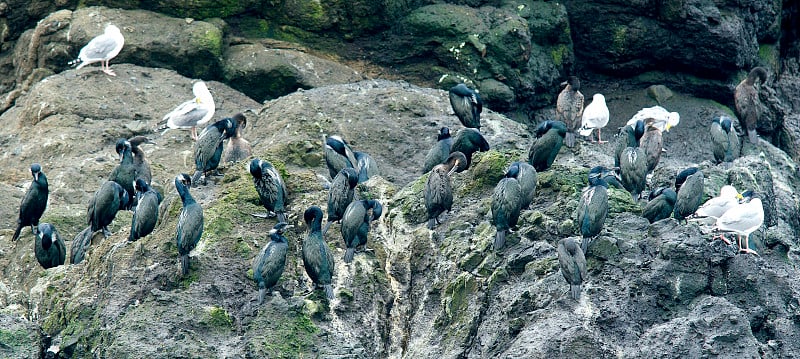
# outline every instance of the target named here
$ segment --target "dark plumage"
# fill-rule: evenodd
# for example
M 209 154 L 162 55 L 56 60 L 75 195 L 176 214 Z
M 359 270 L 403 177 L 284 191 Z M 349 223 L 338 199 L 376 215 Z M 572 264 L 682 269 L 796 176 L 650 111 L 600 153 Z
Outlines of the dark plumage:
M 535 196 L 538 179 L 538 174 L 533 166 L 532 166 L 526 162 L 515 162 L 510 165 L 519 167 L 519 172 L 517 179 L 519 183 L 522 197 L 521 208 L 524 209 L 528 209 Z
M 427 211 L 428 224 L 428 228 L 433 229 L 439 222 L 437 217 L 444 212 L 452 210 L 453 199 L 452 186 L 450 177 L 454 172 L 466 170 L 466 157 L 460 152 L 452 152 L 444 163 L 436 166 L 431 170 L 425 185 L 424 191 L 425 203 Z
M 92 243 L 96 243 L 103 238 L 102 231 L 92 231 L 90 226 L 87 226 L 84 230 L 74 237 L 70 249 L 70 264 L 78 264 L 83 261 L 88 250 Z
M 354 200 L 354 190 L 358 183 L 358 178 L 354 169 L 350 168 L 344 168 L 334 177 L 328 194 L 327 207 L 327 222 L 322 234 L 326 234 L 330 226 L 333 222 L 341 220 L 347 207 Z
M 187 174 L 181 174 L 176 177 L 174 182 L 176 189 L 180 196 L 182 201 L 182 207 L 176 228 L 176 244 L 181 262 L 181 271 L 182 275 L 187 275 L 189 271 L 189 253 L 195 248 L 201 237 L 204 225 L 203 208 L 193 198 L 190 193 L 191 179 Z
M 676 192 L 670 188 L 662 187 L 655 190 L 651 191 L 648 202 L 645 206 L 643 210 L 642 216 L 647 219 L 651 224 L 662 219 L 668 218 L 672 215 L 677 198 Z
M 482 100 L 478 92 L 467 87 L 464 83 L 456 85 L 449 90 L 449 99 L 454 112 L 464 126 L 470 128 L 480 128 L 480 115 L 483 105 Z
M 580 90 L 580 81 L 578 77 L 574 76 L 570 76 L 567 81 L 561 84 L 566 86 L 560 93 L 557 99 L 556 108 L 556 120 L 564 122 L 566 126 L 567 130 L 565 138 L 565 144 L 570 148 L 574 147 L 575 143 L 576 133 L 581 126 L 584 101 L 584 97 Z
M 131 146 L 131 150 L 133 157 L 133 163 L 136 173 L 136 179 L 143 179 L 148 185 L 151 184 L 152 177 L 152 173 L 149 161 L 145 157 L 145 153 L 139 146 L 143 144 L 155 144 L 151 140 L 144 136 L 136 136 L 129 139 L 128 140 Z M 124 149 L 124 141 L 120 142 L 117 142 L 116 150 L 119 155 L 123 155 L 121 153 Z
M 321 230 L 321 224 L 323 216 L 322 210 L 316 206 L 311 206 L 304 213 L 304 220 L 309 229 L 309 233 L 303 242 L 302 251 L 303 263 L 307 274 L 315 285 L 323 287 L 326 293 L 327 299 L 333 299 L 334 295 L 332 284 L 332 278 L 335 268 L 335 264 L 333 255 L 327 244 L 324 240 Z
M 601 232 L 608 213 L 608 197 L 607 190 L 608 184 L 603 178 L 609 173 L 614 171 L 599 165 L 590 170 L 588 177 L 588 187 L 583 190 L 581 199 L 578 205 L 578 216 L 577 223 L 583 238 L 581 246 L 582 251 L 586 253 L 590 240 Z
M 558 241 L 557 251 L 560 268 L 563 276 L 570 286 L 571 295 L 574 300 L 579 300 L 581 292 L 582 282 L 588 278 L 586 266 L 586 261 L 584 253 L 573 238 L 564 238 Z
M 267 161 L 254 158 L 250 163 L 250 173 L 253 178 L 254 185 L 259 195 L 261 203 L 268 211 L 277 215 L 278 221 L 286 223 L 286 206 L 288 191 L 283 180 L 277 170 Z
M 34 248 L 35 256 L 37 260 L 43 268 L 47 269 L 61 265 L 65 263 L 66 255 L 66 248 L 64 243 L 55 227 L 48 223 L 39 223 Z
M 517 179 L 520 172 L 519 166 L 512 164 L 506 171 L 503 178 L 498 182 L 493 191 L 491 207 L 492 213 L 492 223 L 496 229 L 496 235 L 494 243 L 494 251 L 501 250 L 504 246 L 507 232 L 512 228 L 516 227 L 522 206 L 523 201 L 521 187 Z
M 325 143 L 323 155 L 331 178 L 333 178 L 344 168 L 354 168 L 358 173 L 357 165 L 357 161 L 352 150 L 346 142 L 341 137 L 333 135 L 325 138 Z
M 368 233 L 370 228 L 370 222 L 379 219 L 383 209 L 381 204 L 376 200 L 358 200 L 350 203 L 346 209 L 341 222 L 341 233 L 347 247 L 344 258 L 345 263 L 352 263 L 356 248 L 362 245 L 366 246 Z
M 675 186 L 677 194 L 677 198 L 674 209 L 674 217 L 680 221 L 693 214 L 698 209 L 701 204 L 704 191 L 704 177 L 702 172 L 696 167 L 691 167 L 680 172 L 676 178 Z
M 377 162 L 370 157 L 367 153 L 363 152 L 355 151 L 354 154 L 357 162 L 358 174 L 358 182 L 362 183 L 366 181 L 370 178 L 379 174 Z
M 628 133 L 628 146 L 622 152 L 619 157 L 619 164 L 621 181 L 625 189 L 630 192 L 634 201 L 637 200 L 641 192 L 645 190 L 647 171 L 647 157 L 644 149 L 638 146 L 635 140 L 636 131 L 635 130 L 633 138 Z M 637 121 L 637 126 L 641 122 Z
M 205 128 L 197 140 L 194 147 L 195 172 L 192 178 L 192 183 L 198 183 L 202 174 L 204 179 L 204 183 L 206 183 L 208 173 L 217 169 L 221 159 L 223 148 L 223 143 L 225 139 L 232 137 L 235 133 L 237 125 L 236 121 L 232 118 L 224 118 Z
M 758 89 L 756 86 L 757 79 L 759 84 L 763 85 L 767 79 L 767 72 L 765 68 L 761 67 L 756 67 L 750 71 L 747 77 L 736 86 L 734 94 L 734 99 L 737 115 L 746 130 L 751 143 L 756 143 L 758 137 L 756 131 L 758 120 L 761 114 L 761 103 L 759 99 Z
M 245 117 L 242 113 L 238 113 L 232 118 L 236 121 L 237 125 L 234 131 L 234 135 L 230 137 L 227 144 L 224 149 L 222 159 L 223 163 L 229 163 L 241 161 L 250 157 L 251 155 L 251 145 L 247 140 L 243 138 L 242 132 L 246 126 L 247 122 Z
M 118 211 L 128 208 L 128 193 L 121 185 L 113 181 L 105 181 L 95 193 L 87 209 L 87 222 L 92 232 L 102 230 L 105 237 L 107 237 L 111 234 L 107 227 L 114 219 Z
M 732 119 L 727 116 L 720 116 L 712 120 L 710 130 L 714 159 L 716 163 L 727 162 L 731 162 L 740 156 L 741 144 L 737 132 L 733 126 Z
M 448 159 L 453 141 L 448 127 L 442 127 L 439 131 L 436 144 L 430 149 L 426 155 L 425 162 L 423 169 L 423 173 L 427 173 L 437 165 L 442 163 Z
M 646 159 L 647 174 L 651 173 L 659 162 L 663 147 L 663 139 L 662 132 L 658 127 L 653 124 L 655 120 L 651 119 L 645 120 L 646 126 L 646 130 L 640 140 L 640 146 L 644 151 Z
M 566 125 L 560 121 L 546 120 L 539 124 L 536 129 L 534 138 L 528 153 L 529 158 L 528 162 L 539 172 L 545 171 L 550 168 L 560 150 L 567 131 Z
M 287 239 L 282 235 L 289 225 L 286 223 L 277 223 L 269 233 L 270 240 L 256 257 L 254 258 L 252 266 L 253 274 L 253 279 L 257 284 L 259 289 L 258 304 L 262 304 L 267 290 L 273 287 L 279 280 L 284 270 L 288 247 Z
M 158 220 L 159 210 L 159 200 L 157 192 L 150 187 L 143 179 L 137 179 L 135 184 L 136 194 L 138 200 L 138 204 L 133 215 L 130 234 L 129 241 L 133 241 L 146 236 L 152 232 Z
M 460 152 L 464 154 L 467 160 L 467 169 L 471 163 L 473 153 L 480 151 L 482 152 L 487 151 L 490 149 L 489 143 L 487 141 L 479 131 L 473 128 L 463 128 L 457 132 L 450 149 L 450 153 L 456 152 Z
M 640 120 L 635 122 L 634 125 L 622 127 L 616 138 L 614 157 L 614 166 L 619 168 L 622 152 L 628 147 L 639 147 L 640 142 L 645 130 L 645 122 Z
M 49 192 L 47 179 L 38 163 L 33 163 L 30 168 L 33 179 L 30 186 L 27 190 L 21 202 L 17 222 L 17 227 L 12 237 L 12 241 L 16 241 L 19 237 L 22 228 L 26 226 L 31 226 L 32 233 L 36 233 L 39 222 L 46 208 Z
M 132 144 L 128 141 L 124 139 L 118 139 L 116 146 L 117 150 L 116 151 L 120 157 L 120 162 L 112 171 L 108 179 L 115 182 L 124 188 L 128 197 L 128 201 L 126 203 L 125 210 L 129 209 L 136 205 L 135 190 L 133 187 L 133 183 L 137 177 L 136 167 L 134 164 L 134 159 L 132 153 Z

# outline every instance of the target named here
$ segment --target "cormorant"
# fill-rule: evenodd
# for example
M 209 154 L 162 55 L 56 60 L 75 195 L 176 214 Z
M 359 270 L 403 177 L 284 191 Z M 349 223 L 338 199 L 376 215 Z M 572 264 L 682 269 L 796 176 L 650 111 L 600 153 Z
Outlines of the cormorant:
M 309 230 L 307 237 L 303 242 L 302 253 L 304 267 L 309 277 L 315 285 L 323 287 L 329 300 L 334 298 L 334 294 L 332 286 L 332 278 L 335 268 L 335 264 L 333 255 L 327 244 L 324 240 L 321 228 L 321 224 L 323 216 L 322 210 L 316 206 L 311 206 L 304 213 L 304 220 Z
M 352 150 L 346 142 L 339 136 L 334 135 L 325 138 L 324 157 L 329 173 L 331 180 L 344 168 L 354 168 L 358 174 L 357 161 Z
M 136 179 L 143 179 L 148 185 L 151 184 L 152 174 L 150 164 L 145 157 L 145 154 L 139 146 L 142 144 L 156 144 L 144 136 L 136 136 L 129 139 L 128 140 L 131 146 L 131 150 L 133 157 L 133 163 L 136 173 Z M 116 150 L 121 157 L 124 150 L 124 140 L 117 141 Z
M 234 132 L 234 136 L 229 138 L 227 146 L 225 146 L 223 153 L 223 162 L 228 163 L 237 162 L 249 158 L 251 155 L 251 145 L 247 140 L 243 138 L 242 133 L 247 123 L 245 116 L 241 113 L 238 113 L 232 117 L 236 121 L 237 125 Z
M 581 292 L 581 287 L 584 280 L 588 278 L 584 253 L 573 238 L 564 238 L 558 241 L 557 251 L 560 268 L 563 276 L 570 286 L 571 295 L 574 300 L 579 300 Z
M 116 146 L 116 151 L 120 157 L 120 162 L 112 171 L 108 179 L 115 182 L 124 188 L 127 194 L 128 198 L 123 209 L 128 210 L 136 205 L 135 190 L 133 184 L 137 177 L 137 172 L 132 153 L 132 146 L 130 142 L 124 139 L 118 139 Z
M 478 130 L 473 128 L 462 128 L 457 132 L 450 149 L 450 153 L 456 152 L 460 152 L 464 154 L 467 160 L 467 169 L 471 163 L 472 156 L 474 152 L 481 152 L 488 151 L 490 147 L 488 142 Z
M 71 65 L 79 64 L 75 70 L 96 62 L 101 62 L 101 68 L 103 72 L 111 76 L 116 76 L 109 63 L 111 59 L 118 55 L 124 45 L 124 38 L 119 28 L 114 25 L 110 24 L 105 27 L 103 34 L 97 36 L 81 49 L 78 58 L 68 63 Z
M 663 142 L 662 131 L 658 129 L 658 127 L 654 125 L 654 119 L 647 119 L 645 122 L 646 126 L 646 130 L 640 140 L 640 147 L 643 148 L 646 158 L 647 174 L 652 173 L 654 169 L 659 162 L 663 147 Z
M 259 289 L 258 304 L 262 304 L 267 290 L 276 285 L 284 270 L 288 247 L 287 239 L 282 235 L 290 226 L 286 223 L 276 223 L 269 233 L 270 240 L 256 257 L 254 258 L 252 266 L 253 274 L 253 279 L 257 284 Z
M 614 166 L 619 168 L 622 152 L 628 147 L 639 147 L 641 138 L 644 134 L 645 128 L 645 122 L 640 120 L 635 122 L 633 125 L 627 125 L 621 128 L 619 133 L 616 137 L 616 140 L 614 156 Z
M 529 157 L 528 162 L 539 172 L 545 171 L 550 168 L 560 150 L 567 131 L 566 125 L 560 121 L 546 120 L 539 124 L 536 129 L 534 138 L 528 153 Z
M 498 182 L 493 191 L 491 207 L 492 215 L 492 223 L 496 229 L 496 235 L 493 246 L 495 251 L 501 250 L 504 246 L 507 232 L 516 227 L 522 206 L 523 197 L 520 184 L 517 178 L 520 172 L 519 166 L 512 164 L 506 171 L 503 178 Z
M 176 177 L 174 183 L 182 201 L 182 207 L 176 228 L 176 244 L 181 262 L 181 272 L 184 276 L 188 274 L 190 265 L 189 260 L 189 253 L 195 248 L 201 237 L 204 225 L 203 210 L 201 206 L 194 200 L 190 193 L 191 179 L 187 174 L 181 174 Z
M 47 269 L 65 264 L 66 254 L 66 248 L 64 243 L 55 227 L 49 223 L 39 223 L 34 247 L 35 255 L 37 260 L 43 268 Z
M 346 209 L 341 222 L 341 233 L 347 248 L 344 257 L 345 264 L 352 262 L 357 246 L 363 245 L 366 246 L 368 233 L 370 229 L 370 222 L 379 219 L 383 209 L 381 203 L 374 199 L 372 200 L 359 200 L 351 202 Z
M 279 222 L 287 223 L 286 212 L 286 207 L 288 192 L 284 182 L 276 169 L 267 161 L 254 158 L 250 163 L 250 173 L 253 178 L 253 182 L 260 199 L 262 205 L 269 211 L 268 215 L 272 213 L 276 214 Z
M 674 219 L 682 220 L 697 211 L 702 201 L 704 190 L 704 177 L 702 172 L 696 167 L 691 167 L 680 172 L 676 177 L 675 184 L 677 195 L 674 211 Z
M 590 170 L 588 177 L 588 187 L 583 190 L 581 199 L 578 205 L 578 216 L 577 220 L 583 240 L 582 241 L 581 248 L 584 253 L 588 250 L 588 246 L 592 238 L 597 236 L 601 232 L 608 213 L 608 197 L 607 190 L 608 184 L 603 178 L 609 173 L 614 171 L 599 165 Z
M 423 173 L 427 173 L 437 165 L 442 163 L 448 159 L 453 141 L 448 127 L 442 127 L 439 131 L 436 144 L 428 151 L 423 169 Z
M 556 120 L 564 122 L 567 128 L 565 143 L 570 148 L 574 147 L 576 134 L 575 134 L 580 128 L 582 124 L 582 116 L 584 104 L 584 97 L 580 90 L 580 81 L 578 77 L 574 76 L 570 76 L 567 81 L 560 85 L 567 85 L 560 93 L 557 99 L 556 110 Z
M 333 222 L 341 220 L 347 207 L 354 200 L 354 190 L 358 183 L 357 174 L 353 168 L 343 168 L 333 179 L 328 195 L 327 206 L 327 222 L 323 231 L 323 235 L 326 234 L 330 226 Z
M 379 174 L 377 165 L 376 161 L 371 158 L 367 153 L 363 152 L 355 151 L 353 153 L 355 158 L 357 162 L 356 168 L 358 168 L 358 182 L 361 183 L 366 182 L 370 178 Z
M 87 209 L 87 222 L 92 232 L 102 230 L 106 238 L 111 235 L 107 227 L 114 219 L 118 211 L 129 207 L 129 197 L 127 191 L 119 184 L 113 181 L 105 181 L 95 193 Z
M 710 128 L 712 147 L 715 163 L 730 162 L 739 157 L 741 146 L 738 135 L 733 125 L 731 118 L 724 115 L 713 119 Z
M 758 120 L 761 114 L 761 104 L 759 98 L 759 91 L 755 84 L 758 79 L 759 85 L 763 85 L 767 79 L 768 74 L 765 68 L 761 67 L 755 67 L 750 72 L 747 77 L 736 86 L 734 94 L 735 109 L 738 117 L 741 121 L 741 123 L 746 130 L 751 143 L 756 143 L 758 138 L 756 131 Z
M 33 163 L 30 168 L 33 179 L 30 186 L 27 190 L 21 202 L 17 222 L 17 227 L 12 237 L 12 241 L 16 241 L 19 237 L 22 228 L 26 226 L 31 226 L 31 231 L 35 234 L 38 228 L 39 221 L 46 209 L 49 192 L 47 179 L 41 168 L 41 164 Z
M 672 216 L 677 198 L 676 192 L 670 188 L 662 187 L 651 191 L 648 201 L 643 210 L 642 216 L 648 220 L 651 224 L 662 219 L 668 218 Z
M 466 170 L 466 157 L 460 152 L 452 152 L 445 162 L 436 166 L 431 170 L 425 185 L 424 191 L 425 203 L 427 211 L 428 224 L 428 228 L 433 229 L 439 222 L 437 217 L 444 212 L 452 210 L 453 199 L 452 186 L 450 177 L 454 172 Z
M 102 231 L 92 231 L 91 226 L 87 226 L 84 230 L 74 237 L 71 244 L 70 251 L 70 264 L 79 264 L 85 259 L 85 255 L 92 243 L 95 243 L 103 238 Z
M 637 129 L 635 129 L 633 136 L 627 131 L 628 142 L 619 157 L 619 164 L 621 181 L 625 189 L 630 192 L 634 201 L 637 200 L 641 192 L 645 189 L 647 172 L 647 159 L 646 154 L 643 148 L 639 147 L 636 138 L 638 127 L 641 122 L 637 122 Z
M 454 112 L 464 127 L 471 128 L 475 128 L 480 129 L 480 115 L 483 105 L 482 100 L 478 92 L 469 88 L 465 84 L 461 83 L 449 89 L 449 99 Z
M 601 129 L 608 124 L 610 116 L 608 108 L 605 101 L 605 97 L 601 94 L 594 94 L 592 102 L 584 109 L 582 116 L 581 127 L 579 131 L 582 136 L 591 136 L 594 129 L 597 129 L 598 137 L 597 143 L 606 143 L 601 140 Z M 590 141 L 595 142 L 590 139 Z
M 709 217 L 717 220 L 720 217 L 728 210 L 738 205 L 743 196 L 736 190 L 736 188 L 730 185 L 725 185 L 720 189 L 719 196 L 709 199 L 698 208 L 695 212 L 695 217 Z
M 129 241 L 135 241 L 146 236 L 152 232 L 158 220 L 159 210 L 159 200 L 157 192 L 153 189 L 142 179 L 137 179 L 135 186 L 138 203 L 133 215 L 130 234 Z
M 538 174 L 533 166 L 526 162 L 515 162 L 510 165 L 519 167 L 519 173 L 517 177 L 520 187 L 522 197 L 521 208 L 525 209 L 529 208 L 535 196 L 538 179 Z
M 208 173 L 217 169 L 220 162 L 222 153 L 224 140 L 234 135 L 237 125 L 236 120 L 232 118 L 224 118 L 205 128 L 196 142 L 194 148 L 195 172 L 192 178 L 192 183 L 197 183 L 203 174 L 204 184 L 206 183 Z
M 203 125 L 210 121 L 215 112 L 215 104 L 212 96 L 204 82 L 198 81 L 193 86 L 192 90 L 195 98 L 184 102 L 163 117 L 162 121 L 158 123 L 157 131 L 172 129 L 190 129 L 192 139 L 197 140 L 196 126 Z
M 744 253 L 759 254 L 749 248 L 749 235 L 761 227 L 764 221 L 764 211 L 761 199 L 755 194 L 745 197 L 746 202 L 740 204 L 730 209 L 717 219 L 716 223 L 715 230 L 725 232 L 732 232 L 736 233 L 738 239 L 739 251 Z M 745 236 L 744 247 L 742 245 L 741 235 Z M 722 238 L 728 245 L 730 242 L 722 236 Z

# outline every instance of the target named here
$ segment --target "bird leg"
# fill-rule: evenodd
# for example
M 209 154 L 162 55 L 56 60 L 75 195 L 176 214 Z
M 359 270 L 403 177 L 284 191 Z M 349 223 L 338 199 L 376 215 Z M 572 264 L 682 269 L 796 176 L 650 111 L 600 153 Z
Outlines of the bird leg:
M 731 243 L 730 241 L 726 239 L 723 233 L 719 233 L 721 234 L 715 235 L 716 236 L 712 237 L 712 240 L 717 239 L 721 239 L 724 243 L 725 241 L 726 245 L 730 245 Z
M 602 141 L 601 138 L 601 130 L 602 129 L 598 128 L 598 139 L 597 143 L 600 144 L 606 143 L 609 141 Z
M 110 69 L 109 59 L 104 61 L 101 61 L 101 67 L 103 72 L 111 76 L 116 76 L 116 75 L 113 70 Z
M 749 248 L 749 235 L 747 235 L 746 237 L 745 235 L 744 244 L 745 242 L 744 248 L 742 248 L 741 243 L 741 237 L 739 240 L 739 248 L 740 246 L 739 252 L 742 253 L 746 253 L 753 254 L 757 256 L 759 256 L 759 254 L 755 251 Z
M 191 136 L 192 140 L 197 141 L 198 138 L 197 137 L 196 127 L 191 127 L 190 133 L 191 131 Z
M 276 213 L 272 212 L 268 212 L 264 213 L 251 213 L 251 216 L 258 218 L 263 218 L 263 219 L 276 217 L 277 215 Z

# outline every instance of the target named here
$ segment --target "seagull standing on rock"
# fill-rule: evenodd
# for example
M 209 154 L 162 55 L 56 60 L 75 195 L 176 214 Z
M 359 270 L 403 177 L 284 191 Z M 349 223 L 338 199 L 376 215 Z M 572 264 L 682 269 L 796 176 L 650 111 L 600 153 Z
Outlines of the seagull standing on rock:
M 200 81 L 193 84 L 193 93 L 196 98 L 184 102 L 163 117 L 158 124 L 157 131 L 172 129 L 190 129 L 192 139 L 197 141 L 197 132 L 196 127 L 199 125 L 204 125 L 210 121 L 215 112 L 215 102 L 205 83 Z
M 581 136 L 591 136 L 592 130 L 597 129 L 598 137 L 597 143 L 601 144 L 607 142 L 601 141 L 601 129 L 608 124 L 610 116 L 608 108 L 605 101 L 605 97 L 601 94 L 594 94 L 592 102 L 583 111 L 581 128 L 579 132 Z
M 114 25 L 110 24 L 105 27 L 104 33 L 94 38 L 80 50 L 79 57 L 68 64 L 72 65 L 79 64 L 76 70 L 93 63 L 100 62 L 101 66 L 103 72 L 111 76 L 117 76 L 110 68 L 109 61 L 113 58 L 118 55 L 124 45 L 124 38 L 119 28 Z

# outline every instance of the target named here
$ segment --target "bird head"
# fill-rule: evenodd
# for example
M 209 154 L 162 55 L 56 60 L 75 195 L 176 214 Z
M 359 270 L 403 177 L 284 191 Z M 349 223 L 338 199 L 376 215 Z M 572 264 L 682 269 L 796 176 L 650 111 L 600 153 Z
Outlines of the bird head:
M 443 127 L 439 130 L 439 134 L 437 136 L 437 141 L 452 137 L 451 136 L 450 131 L 448 127 Z
M 42 240 L 42 247 L 46 250 L 48 250 L 52 244 L 53 228 L 54 228 L 51 224 L 47 223 L 40 223 L 37 228 L 39 233 L 37 234 Z
M 373 221 L 378 219 L 382 216 L 383 207 L 379 201 L 373 199 L 368 201 L 368 207 L 372 209 L 372 215 L 371 220 Z
M 346 176 L 347 180 L 348 187 L 352 189 L 356 187 L 358 183 L 358 175 L 354 169 L 350 167 L 346 167 L 339 171 L 342 173 Z
M 261 163 L 260 165 L 261 160 L 259 158 L 255 158 L 250 161 L 249 167 L 249 171 L 253 178 L 261 178 L 263 175 L 261 168 Z
M 446 163 L 452 166 L 448 174 L 448 176 L 452 175 L 455 172 L 462 172 L 468 168 L 469 164 L 465 156 L 462 152 L 456 151 L 451 153 L 445 163 Z
M 31 173 L 34 179 L 34 181 L 38 181 L 40 173 L 41 173 L 41 165 L 37 163 L 33 163 L 30 168 Z
M 176 188 L 179 184 L 183 186 L 190 187 L 191 185 L 191 178 L 188 174 L 182 173 L 175 177 L 175 182 Z
M 306 224 L 310 227 L 313 222 L 318 219 L 321 221 L 323 213 L 322 212 L 321 208 L 317 206 L 310 206 L 304 213 L 304 220 Z
M 140 179 L 136 179 L 133 183 L 133 188 L 138 192 L 145 192 L 149 189 L 149 185 L 147 183 L 144 179 L 138 178 Z

